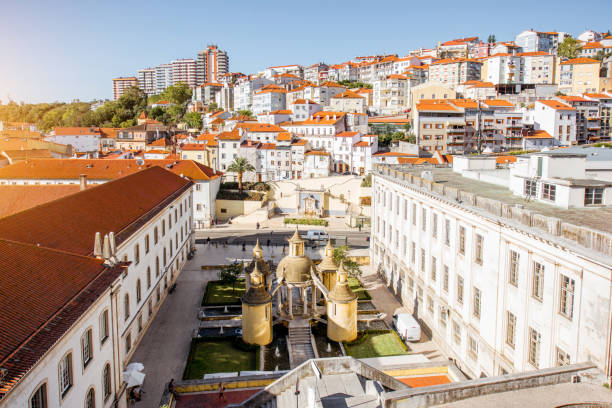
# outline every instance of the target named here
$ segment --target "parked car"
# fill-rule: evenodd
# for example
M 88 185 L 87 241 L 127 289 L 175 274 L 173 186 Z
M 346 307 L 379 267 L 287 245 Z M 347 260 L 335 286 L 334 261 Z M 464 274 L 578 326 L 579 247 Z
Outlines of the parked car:
M 419 341 L 421 337 L 421 329 L 419 324 L 415 318 L 411 314 L 407 313 L 400 313 L 393 316 L 392 322 L 396 330 L 402 339 L 408 341 Z
M 329 238 L 328 234 L 321 230 L 308 230 L 305 235 L 305 239 L 310 240 L 317 241 L 326 240 Z

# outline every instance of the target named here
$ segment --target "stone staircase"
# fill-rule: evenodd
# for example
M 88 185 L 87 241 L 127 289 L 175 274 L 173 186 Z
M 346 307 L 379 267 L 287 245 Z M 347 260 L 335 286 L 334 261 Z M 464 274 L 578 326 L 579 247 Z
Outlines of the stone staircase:
M 294 368 L 306 361 L 315 357 L 315 353 L 312 346 L 310 325 L 308 320 L 299 318 L 289 321 L 289 341 L 291 348 L 291 368 Z

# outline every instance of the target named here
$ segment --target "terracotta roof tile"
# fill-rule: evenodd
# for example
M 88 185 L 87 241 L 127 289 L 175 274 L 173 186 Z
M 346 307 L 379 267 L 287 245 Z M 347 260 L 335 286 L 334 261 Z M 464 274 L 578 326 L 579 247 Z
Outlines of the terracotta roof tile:
M 56 184 L 51 185 L 0 185 L 0 197 L 3 197 L 0 201 L 0 218 L 2 218 L 16 213 L 63 197 L 80 191 L 80 185 Z

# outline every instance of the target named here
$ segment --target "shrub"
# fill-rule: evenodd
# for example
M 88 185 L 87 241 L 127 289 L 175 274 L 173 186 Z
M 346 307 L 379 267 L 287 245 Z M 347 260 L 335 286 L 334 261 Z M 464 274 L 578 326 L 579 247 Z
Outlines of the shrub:
M 217 194 L 216 199 L 234 200 L 243 201 L 262 201 L 264 197 L 264 193 L 251 191 L 235 192 L 227 190 L 219 190 Z
M 371 187 L 372 185 L 372 176 L 371 174 L 367 174 L 363 179 L 361 183 L 361 187 Z
M 326 226 L 327 225 L 327 221 L 323 219 L 309 218 L 284 218 L 284 224 L 308 225 Z

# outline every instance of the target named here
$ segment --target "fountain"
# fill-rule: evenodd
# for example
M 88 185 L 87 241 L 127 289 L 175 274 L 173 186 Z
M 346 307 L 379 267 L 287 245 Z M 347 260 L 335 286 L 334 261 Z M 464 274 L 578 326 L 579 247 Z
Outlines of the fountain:
M 220 333 L 222 336 L 223 332 L 223 326 L 221 326 L 220 329 Z
M 331 350 L 331 345 L 328 341 L 327 346 L 327 350 L 325 350 L 329 353 L 331 353 L 332 349 Z
M 226 313 L 228 313 L 228 308 L 226 305 L 224 308 L 224 313 L 228 314 Z
M 276 346 L 275 351 L 275 355 L 276 357 L 280 357 L 280 351 L 278 346 Z
M 277 365 L 276 364 L 274 371 L 278 371 L 279 370 L 279 366 Z

